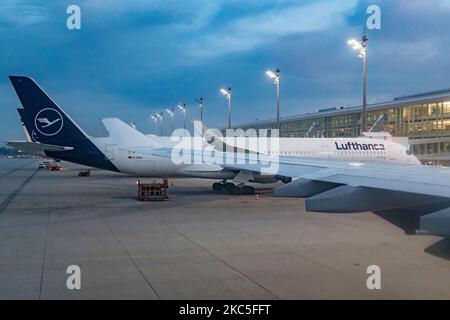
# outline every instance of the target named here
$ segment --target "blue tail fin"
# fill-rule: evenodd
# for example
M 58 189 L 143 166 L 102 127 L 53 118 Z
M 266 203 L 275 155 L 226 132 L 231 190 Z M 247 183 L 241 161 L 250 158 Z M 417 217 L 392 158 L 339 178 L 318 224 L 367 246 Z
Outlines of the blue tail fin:
M 86 135 L 51 99 L 33 80 L 27 77 L 19 76 L 10 76 L 10 79 L 24 108 L 24 112 L 20 114 L 30 133 L 33 132 L 33 139 L 39 142 L 59 145 L 65 143 L 87 139 Z
M 104 155 L 77 124 L 57 106 L 54 102 L 31 78 L 23 76 L 9 76 L 10 80 L 22 104 L 23 108 L 19 113 L 33 141 L 53 145 L 74 147 L 74 150 L 62 152 L 49 152 L 48 156 L 95 167 L 113 171 L 119 171 Z

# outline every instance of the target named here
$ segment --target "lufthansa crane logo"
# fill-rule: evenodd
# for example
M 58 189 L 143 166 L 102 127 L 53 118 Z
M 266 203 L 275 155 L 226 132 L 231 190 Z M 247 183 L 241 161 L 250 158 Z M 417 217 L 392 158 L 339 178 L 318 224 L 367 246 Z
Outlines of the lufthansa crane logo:
M 55 135 L 59 133 L 63 127 L 63 118 L 60 112 L 54 109 L 50 108 L 45 108 L 38 112 L 35 118 L 35 127 L 40 134 L 47 136 L 51 136 Z

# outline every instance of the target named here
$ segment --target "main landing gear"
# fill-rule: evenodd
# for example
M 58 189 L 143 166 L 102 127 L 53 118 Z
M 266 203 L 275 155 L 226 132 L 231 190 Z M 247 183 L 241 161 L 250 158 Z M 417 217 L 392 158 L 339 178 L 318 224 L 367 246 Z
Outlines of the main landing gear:
M 223 181 L 218 183 L 214 183 L 212 187 L 214 191 L 223 192 L 227 192 L 231 194 L 238 195 L 255 195 L 256 193 L 254 187 L 245 185 L 243 184 L 236 185 L 233 183 Z

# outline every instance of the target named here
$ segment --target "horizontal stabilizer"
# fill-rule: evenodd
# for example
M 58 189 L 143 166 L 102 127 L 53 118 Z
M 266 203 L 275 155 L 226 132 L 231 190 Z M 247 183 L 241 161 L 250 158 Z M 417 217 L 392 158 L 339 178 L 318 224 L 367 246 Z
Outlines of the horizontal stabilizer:
M 70 151 L 74 149 L 73 147 L 64 146 L 60 146 L 47 144 L 36 142 L 13 141 L 6 144 L 12 147 L 17 150 L 24 153 L 41 155 L 45 156 L 45 152 L 57 152 Z

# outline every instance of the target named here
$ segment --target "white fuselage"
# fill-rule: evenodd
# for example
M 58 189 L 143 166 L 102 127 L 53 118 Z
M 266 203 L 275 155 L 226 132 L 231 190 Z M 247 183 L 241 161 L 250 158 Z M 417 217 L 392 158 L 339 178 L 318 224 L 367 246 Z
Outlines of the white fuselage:
M 371 161 L 410 165 L 419 165 L 417 158 L 407 153 L 407 148 L 393 141 L 365 138 L 279 138 L 279 144 L 275 149 L 268 148 L 265 153 L 271 155 L 289 156 L 303 158 L 311 158 L 356 161 Z M 184 176 L 217 179 L 233 179 L 237 172 L 229 170 L 224 170 L 220 165 L 194 164 L 178 164 L 173 162 L 171 158 L 152 155 L 151 150 L 157 148 L 173 148 L 178 142 L 171 141 L 169 137 L 149 137 L 148 144 L 141 141 L 139 146 L 117 145 L 109 138 L 101 138 L 93 139 L 94 143 L 104 152 L 106 157 L 123 173 L 152 177 L 171 177 Z M 227 144 L 232 145 L 232 141 L 225 140 Z M 155 147 L 155 141 L 159 143 Z
M 421 163 L 415 156 L 408 154 L 405 146 L 389 140 L 382 140 L 366 138 L 280 138 L 279 143 L 280 155 L 311 158 L 359 161 L 369 161 L 386 162 L 399 164 L 416 165 Z

